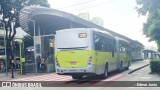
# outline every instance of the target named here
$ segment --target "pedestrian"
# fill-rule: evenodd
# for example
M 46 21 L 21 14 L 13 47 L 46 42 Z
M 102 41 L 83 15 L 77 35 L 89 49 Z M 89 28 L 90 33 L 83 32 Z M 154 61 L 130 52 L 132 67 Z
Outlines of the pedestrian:
M 41 68 L 44 72 L 45 68 L 45 58 L 43 56 L 41 59 Z
M 41 58 L 38 54 L 37 59 L 38 67 L 38 71 L 41 67 L 40 65 L 41 61 Z

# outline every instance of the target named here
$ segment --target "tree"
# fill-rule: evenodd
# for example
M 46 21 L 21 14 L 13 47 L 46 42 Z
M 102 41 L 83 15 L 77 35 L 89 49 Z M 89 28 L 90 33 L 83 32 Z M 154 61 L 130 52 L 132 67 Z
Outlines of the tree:
M 156 41 L 159 48 L 159 52 L 160 50 L 160 0 L 136 0 L 137 2 L 137 12 L 141 15 L 147 15 L 147 19 L 146 23 L 143 24 L 143 32 L 148 38 L 149 36 L 150 41 L 154 41 L 152 40 Z
M 11 42 L 12 42 L 14 37 L 16 33 L 16 28 L 20 27 L 19 21 L 18 17 L 19 19 L 19 13 L 22 8 L 26 6 L 35 6 L 39 5 L 42 6 L 49 7 L 48 1 L 46 0 L 1 0 L 0 3 L 0 14 L 3 15 L 1 22 L 3 22 L 5 24 L 6 36 L 7 54 L 7 60 L 9 61 L 10 58 L 9 58 L 11 55 L 12 50 L 12 46 Z

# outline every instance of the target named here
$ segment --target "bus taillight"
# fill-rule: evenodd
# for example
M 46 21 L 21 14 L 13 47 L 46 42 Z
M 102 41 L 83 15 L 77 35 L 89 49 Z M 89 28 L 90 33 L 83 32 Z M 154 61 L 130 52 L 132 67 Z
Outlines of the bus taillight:
M 56 66 L 60 66 L 57 58 L 55 58 L 56 64 Z

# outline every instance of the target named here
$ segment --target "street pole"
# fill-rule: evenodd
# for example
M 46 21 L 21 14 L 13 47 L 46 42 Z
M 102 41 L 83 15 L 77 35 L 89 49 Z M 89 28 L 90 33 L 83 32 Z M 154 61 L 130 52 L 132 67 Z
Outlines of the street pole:
M 21 47 L 22 42 L 22 38 L 14 38 L 15 41 L 18 41 L 19 48 L 19 52 L 20 64 L 20 72 L 22 76 L 23 72 L 22 74 L 23 69 L 22 71 L 23 68 L 22 67 L 23 64 L 22 63 L 22 47 L 21 49 L 22 45 Z
M 22 65 L 22 59 L 21 61 L 22 57 L 22 53 L 21 49 L 22 51 L 21 46 L 21 41 L 18 41 L 19 47 L 20 52 L 19 50 L 20 56 L 19 54 L 20 58 L 20 71 L 22 76 L 23 72 L 22 74 L 23 69 L 22 71 L 23 67 L 22 69 L 23 65 L 22 67 L 23 63 Z
M 35 38 L 35 20 L 29 19 L 27 19 L 33 23 L 34 33 L 34 37 L 33 35 L 34 39 L 34 53 L 35 65 L 35 71 L 37 75 L 37 64 L 36 55 L 36 51 Z
M 12 70 L 12 77 L 10 78 L 14 78 L 13 68 L 14 66 L 14 61 L 15 61 L 14 58 L 14 53 L 15 53 L 13 49 L 15 48 L 12 47 L 11 58 L 12 66 L 11 64 Z M 14 22 L 16 21 L 13 21 L 12 24 L 11 29 L 12 27 L 13 32 L 14 30 L 13 31 L 14 28 Z M 13 46 L 13 40 L 12 42 L 12 46 Z M 17 62 L 15 62 L 15 63 L 16 63 Z
M 15 68 L 14 68 L 16 72 L 16 69 L 17 69 L 16 66 L 17 65 L 17 60 L 16 60 L 16 50 L 15 50 L 14 45 L 15 45 L 14 38 L 12 42 L 14 42 L 14 43 L 12 44 L 13 45 L 13 58 L 14 58 L 14 61 L 15 63 L 14 63 Z M 14 22 L 12 22 L 12 29 L 14 34 L 14 30 L 13 29 L 14 29 Z M 13 44 L 14 44 L 14 45 Z

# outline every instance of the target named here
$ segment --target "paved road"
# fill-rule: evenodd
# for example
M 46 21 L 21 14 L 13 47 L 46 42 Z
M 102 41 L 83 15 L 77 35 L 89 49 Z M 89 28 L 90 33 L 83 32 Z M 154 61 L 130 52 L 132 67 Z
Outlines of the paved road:
M 125 80 L 130 81 L 160 81 L 160 75 L 151 73 L 150 70 L 149 66 L 148 66 L 146 67 L 145 67 L 139 70 L 134 72 L 135 73 L 130 74 L 125 77 L 120 80 L 122 81 L 127 81 Z
M 42 75 L 37 76 L 25 77 L 16 79 L 12 79 L 12 81 L 56 81 L 55 83 L 59 83 L 57 81 L 63 81 L 64 84 L 71 84 L 72 86 L 75 85 L 83 85 L 81 86 L 89 85 L 90 87 L 63 87 L 57 88 L 59 87 L 45 88 L 48 90 L 69 90 L 73 89 L 80 90 L 90 90 L 88 89 L 97 90 L 136 90 L 159 90 L 159 87 L 153 87 L 155 88 L 149 87 L 117 87 L 105 87 L 105 85 L 108 85 L 108 82 L 105 81 L 116 81 L 111 84 L 112 85 L 113 85 L 119 81 L 160 81 L 159 75 L 154 74 L 150 74 L 150 70 L 149 66 L 143 68 L 130 74 L 127 73 L 131 72 L 134 68 L 139 66 L 138 64 L 140 64 L 141 65 L 139 61 L 137 65 L 136 63 L 133 63 L 132 67 L 128 70 L 123 71 L 122 73 L 118 73 L 114 72 L 110 73 L 108 78 L 106 79 L 102 79 L 98 76 L 92 76 L 88 78 L 84 78 L 82 81 L 78 82 L 75 80 L 74 80 L 69 76 L 60 76 L 54 73 Z M 44 88 L 27 88 L 25 89 L 24 87 L 24 90 L 44 90 Z M 94 86 L 99 86 L 97 85 L 103 85 L 103 87 L 96 87 Z M 9 89 L 11 88 L 7 88 L 7 90 L 12 90 L 15 88 Z M 145 61 L 145 63 L 148 63 L 148 61 Z M 124 84 L 122 83 L 117 83 L 120 84 Z M 17 89 L 18 88 L 14 89 L 17 90 Z
M 160 75 L 156 74 L 152 74 L 151 75 L 149 66 L 146 67 L 141 69 L 131 74 L 129 74 L 124 77 L 118 80 L 121 81 L 160 81 Z M 120 87 L 116 88 L 115 86 L 115 88 L 111 87 L 106 87 L 99 89 L 102 90 L 160 90 L 160 87 Z
M 14 77 L 12 80 L 11 76 L 11 72 L 9 72 L 7 77 L 5 73 L 0 73 L 0 79 L 1 77 L 0 81 L 16 80 L 25 81 L 69 81 L 73 78 L 66 76 L 58 76 L 57 74 L 53 73 L 47 74 L 49 73 L 38 73 L 36 76 L 35 73 L 28 73 L 25 75 L 20 75 L 19 72 L 14 72 L 15 79 Z M 132 65 L 131 65 L 129 70 L 127 71 L 130 72 L 136 69 L 145 65 L 149 64 L 149 60 L 142 60 L 140 61 L 136 61 L 132 62 Z
M 8 76 L 7 78 L 5 77 L 3 79 L 0 80 L 1 82 L 1 80 L 4 81 L 8 80 L 17 81 L 70 81 L 73 79 L 69 76 L 57 75 L 56 73 L 52 73 L 48 74 L 49 73 L 42 75 L 37 75 L 33 74 L 29 75 L 31 74 L 23 75 L 18 75 L 14 77 L 16 78 L 12 79 L 8 79 Z M 116 81 L 114 80 L 121 78 L 119 77 L 124 77 L 126 75 L 130 72 L 133 71 L 133 70 L 143 66 L 149 64 L 149 60 L 142 60 L 144 61 L 140 61 L 132 62 L 132 64 L 129 70 L 125 71 L 121 73 L 111 73 L 108 78 L 103 81 Z M 96 80 L 94 79 L 98 77 L 94 76 L 90 78 L 86 78 L 89 80 Z M 4 73 L 4 77 L 5 75 Z
M 92 87 L 60 87 L 44 88 L 25 88 L 22 90 L 45 90 L 43 89 L 50 90 L 74 90 L 72 89 L 79 90 L 160 90 L 159 87 L 93 87 L 96 85 L 101 83 L 105 83 L 105 81 L 160 81 L 159 75 L 157 74 L 150 74 L 150 70 L 149 66 L 146 67 L 134 72 L 135 73 L 129 74 L 128 73 L 130 70 L 125 71 L 121 73 L 111 73 L 107 79 L 103 79 L 97 80 L 99 81 L 95 83 L 90 84 L 94 86 Z M 20 89 L 22 88 L 7 88 L 7 90 L 15 90 Z M 86 79 L 92 80 L 96 80 L 98 79 L 93 79 L 96 77 L 94 76 L 91 77 Z M 86 82 L 84 83 L 78 83 L 79 84 L 87 84 L 91 82 Z M 65 81 L 68 82 L 73 81 L 68 79 Z M 74 83 L 73 85 L 75 84 L 76 86 L 77 83 Z M 66 77 L 70 78 L 69 76 Z M 62 76 L 65 77 L 67 76 Z M 51 73 L 50 75 L 52 75 Z

